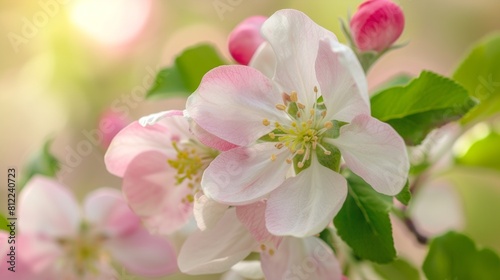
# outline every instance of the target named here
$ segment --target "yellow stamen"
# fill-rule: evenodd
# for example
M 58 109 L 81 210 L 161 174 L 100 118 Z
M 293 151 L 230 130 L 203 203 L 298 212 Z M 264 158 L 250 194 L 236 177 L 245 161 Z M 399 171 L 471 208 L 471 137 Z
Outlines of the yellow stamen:
M 283 111 L 285 111 L 287 107 L 283 104 L 278 104 L 274 107 L 276 107 L 276 109 Z
M 268 119 L 264 119 L 262 122 L 264 126 L 269 126 L 270 125 L 270 121 Z

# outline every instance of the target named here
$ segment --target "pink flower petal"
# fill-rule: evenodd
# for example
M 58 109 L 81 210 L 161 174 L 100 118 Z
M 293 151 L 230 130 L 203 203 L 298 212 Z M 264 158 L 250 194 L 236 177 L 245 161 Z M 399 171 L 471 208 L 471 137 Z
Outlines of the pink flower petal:
M 271 80 L 274 75 L 276 68 L 276 58 L 273 50 L 270 44 L 266 42 L 263 42 L 256 51 L 249 64 L 252 67 L 258 70 Z
M 144 127 L 139 122 L 135 122 L 129 125 L 117 134 L 110 145 L 105 156 L 105 161 L 108 171 L 114 175 L 122 177 L 131 161 L 136 156 L 147 151 L 155 151 L 160 152 L 168 156 L 175 156 L 176 153 L 170 144 L 173 139 L 181 141 L 190 138 L 188 121 L 182 116 L 172 116 L 158 120 L 155 124 Z
M 265 219 L 266 203 L 261 201 L 249 205 L 241 206 L 236 207 L 236 211 L 238 218 L 243 224 L 250 232 L 256 241 L 262 244 L 269 242 L 271 242 L 276 249 L 278 247 L 282 239 L 282 237 L 275 236 L 270 233 L 269 232 L 266 227 Z
M 169 166 L 165 154 L 154 151 L 150 151 L 142 153 L 134 158 L 130 163 L 124 175 L 123 182 L 123 192 L 128 203 L 134 212 L 141 217 L 146 226 L 151 232 L 158 233 L 167 234 L 177 230 L 185 224 L 191 216 L 192 210 L 192 205 L 181 201 L 192 191 L 184 184 L 176 185 L 175 175 L 176 171 Z
M 331 249 L 322 241 L 315 237 L 309 237 L 301 239 L 290 237 L 286 237 L 274 255 L 265 254 L 261 255 L 262 268 L 267 279 L 291 279 L 314 280 L 340 280 L 342 276 L 340 266 Z
M 394 195 L 398 194 L 406 183 L 409 169 L 409 162 L 404 141 L 391 126 L 367 115 L 359 115 L 349 124 L 341 127 L 339 138 L 326 140 L 330 143 L 338 147 L 348 167 L 355 173 L 361 177 L 376 190 L 381 193 L 388 195 Z
M 318 54 L 316 62 L 316 71 L 321 93 L 323 97 L 327 110 L 326 120 L 336 120 L 349 122 L 356 116 L 360 114 L 370 114 L 370 105 L 366 77 L 362 68 L 356 56 L 351 49 L 346 46 L 339 43 L 335 40 L 328 39 L 324 39 L 320 41 Z
M 191 131 L 194 135 L 196 139 L 197 139 L 203 144 L 214 149 L 221 151 L 225 151 L 237 147 L 237 146 L 218 137 L 208 132 L 202 128 L 197 124 L 194 122 L 192 122 L 191 127 Z
M 174 249 L 170 243 L 164 237 L 150 235 L 146 230 L 140 228 L 126 235 L 110 239 L 104 244 L 110 252 L 114 259 L 124 266 L 129 271 L 134 274 L 145 276 L 160 276 L 172 274 L 178 271 L 176 263 L 176 255 Z
M 236 205 L 248 204 L 260 200 L 280 185 L 285 179 L 287 171 L 292 167 L 284 161 L 289 154 L 287 150 L 278 154 L 280 150 L 276 150 L 275 143 L 267 142 L 253 145 L 254 146 L 236 148 L 222 153 L 211 163 L 204 173 L 201 184 L 205 194 L 209 197 L 223 204 Z M 276 159 L 271 161 L 271 155 L 276 153 Z
M 91 224 L 93 228 L 101 231 L 109 236 L 123 235 L 135 230 L 140 226 L 140 218 L 134 214 L 125 201 L 121 192 L 117 190 L 109 188 L 101 188 L 90 193 L 86 198 L 84 202 L 84 211 L 86 220 Z
M 243 225 L 237 220 L 235 208 L 230 208 L 214 228 L 203 231 L 197 231 L 190 235 L 182 247 L 178 257 L 178 262 L 180 270 L 184 273 L 191 274 L 208 274 L 221 273 L 230 269 L 233 265 L 242 260 L 252 252 L 258 245 Z
M 263 25 L 261 31 L 264 37 L 272 47 L 276 56 L 277 66 L 273 80 L 281 87 L 280 90 L 289 93 L 295 90 L 299 96 L 299 101 L 304 103 L 310 109 L 312 105 L 314 93 L 313 88 L 318 85 L 316 78 L 315 64 L 320 39 L 327 37 L 336 40 L 335 35 L 329 31 L 319 26 L 303 13 L 295 10 L 280 10 L 271 16 Z
M 229 206 L 227 205 L 221 204 L 209 198 L 200 192 L 198 192 L 195 196 L 194 208 L 193 213 L 198 227 L 201 231 L 208 229 L 213 228 L 224 215 Z
M 243 65 L 248 65 L 249 62 L 257 49 L 264 41 L 260 33 L 260 29 L 263 23 L 267 18 L 263 16 L 253 16 L 246 19 L 236 26 L 230 34 L 228 41 L 228 47 L 232 57 L 239 63 Z
M 26 185 L 20 195 L 19 202 L 19 230 L 25 234 L 31 234 L 41 236 L 54 237 L 52 238 L 72 236 L 76 234 L 80 224 L 80 209 L 72 193 L 65 187 L 61 185 L 56 181 L 40 176 L 34 176 Z
M 281 95 L 274 90 L 271 81 L 258 71 L 250 67 L 237 65 L 218 67 L 210 71 L 204 76 L 198 89 L 188 99 L 186 109 L 189 116 L 193 118 L 195 122 L 208 132 L 236 145 L 244 146 L 249 144 L 273 130 L 272 126 L 263 126 L 263 120 L 267 119 L 272 123 L 286 117 L 284 113 L 276 109 L 275 104 L 282 103 Z
M 347 183 L 344 177 L 337 173 L 321 165 L 314 156 L 311 163 L 311 166 L 294 177 L 287 179 L 279 188 L 272 192 L 267 203 L 266 216 L 266 224 L 269 231 L 275 235 L 288 235 L 300 237 L 308 236 L 319 233 L 330 223 L 335 215 L 340 209 L 347 195 Z

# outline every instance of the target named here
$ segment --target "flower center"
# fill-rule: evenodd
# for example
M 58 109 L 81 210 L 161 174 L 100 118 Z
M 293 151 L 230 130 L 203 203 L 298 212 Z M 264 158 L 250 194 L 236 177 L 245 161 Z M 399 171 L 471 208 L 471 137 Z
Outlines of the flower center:
M 80 276 L 85 276 L 87 272 L 93 275 L 99 275 L 101 267 L 100 262 L 109 263 L 109 256 L 107 252 L 102 249 L 102 243 L 108 238 L 101 234 L 94 234 L 90 232 L 88 227 L 84 222 L 81 226 L 80 234 L 75 238 L 62 238 L 58 240 L 59 244 L 63 247 L 66 253 L 60 261 L 61 266 L 61 270 L 66 271 L 71 267 L 73 272 Z
M 275 146 L 278 149 L 287 148 L 292 155 L 285 160 L 290 164 L 297 158 L 297 168 L 303 168 L 305 164 L 311 157 L 318 147 L 321 149 L 326 156 L 332 154 L 325 146 L 321 144 L 325 133 L 334 127 L 333 121 L 324 120 L 327 113 L 326 107 L 321 103 L 314 102 L 311 108 L 306 108 L 306 106 L 298 101 L 298 96 L 296 92 L 291 92 L 290 96 L 284 92 L 284 104 L 277 104 L 275 109 L 285 112 L 288 116 L 290 121 L 285 123 L 275 122 L 274 125 L 275 129 L 267 135 L 271 141 L 277 142 Z M 261 122 L 266 126 L 272 125 L 267 118 Z M 274 154 L 270 157 L 273 161 L 277 158 Z M 316 86 L 314 90 L 317 97 L 318 90 Z
M 176 150 L 177 154 L 175 159 L 168 159 L 167 162 L 171 167 L 177 170 L 175 178 L 176 180 L 176 186 L 180 185 L 187 180 L 187 187 L 191 189 L 192 193 L 187 195 L 182 202 L 191 203 L 194 201 L 194 194 L 198 191 L 200 184 L 203 171 L 207 168 L 210 162 L 220 153 L 216 150 L 208 147 L 192 139 L 186 142 L 180 142 L 176 140 L 172 140 L 172 147 Z

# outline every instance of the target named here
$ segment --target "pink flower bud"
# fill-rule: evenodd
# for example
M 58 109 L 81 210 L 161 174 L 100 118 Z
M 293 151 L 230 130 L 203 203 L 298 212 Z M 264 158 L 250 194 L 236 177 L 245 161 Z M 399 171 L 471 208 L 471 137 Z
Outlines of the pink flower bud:
M 260 29 L 262 25 L 267 19 L 267 17 L 261 16 L 253 16 L 246 19 L 236 26 L 230 34 L 228 42 L 229 51 L 234 59 L 239 63 L 243 65 L 248 65 L 253 55 L 257 49 L 264 40 L 260 33 Z
M 390 47 L 399 37 L 403 30 L 405 21 L 403 12 L 398 5 L 388 0 L 368 0 L 359 6 L 358 10 L 354 15 L 350 22 L 350 27 L 353 40 L 357 47 L 361 51 L 375 51 L 380 52 Z

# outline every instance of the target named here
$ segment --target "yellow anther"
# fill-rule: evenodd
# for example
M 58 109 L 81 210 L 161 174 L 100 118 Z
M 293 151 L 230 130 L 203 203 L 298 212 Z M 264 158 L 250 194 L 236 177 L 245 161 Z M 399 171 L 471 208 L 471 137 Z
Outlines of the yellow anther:
M 330 121 L 328 121 L 324 123 L 324 127 L 328 129 L 331 129 L 333 127 L 333 123 Z
M 289 164 L 293 163 L 292 162 L 292 160 L 288 158 L 287 157 L 286 162 Z
M 305 107 L 305 105 L 299 102 L 298 101 L 297 105 L 299 109 L 304 109 Z
M 275 159 L 277 158 L 275 154 L 272 154 L 271 156 L 271 160 L 273 161 L 277 160 Z
M 303 149 L 299 149 L 298 151 L 297 149 L 297 154 L 301 155 L 305 153 L 305 150 Z
M 322 110 L 321 115 L 323 118 L 326 117 L 327 111 L 325 111 L 327 110 L 323 111 Z
M 270 125 L 270 121 L 268 119 L 264 119 L 262 122 L 263 125 L 265 126 L 269 126 Z
M 310 113 L 312 117 L 313 116 L 315 115 L 315 109 L 310 109 Z
M 276 107 L 276 109 L 284 111 L 284 109 L 285 111 L 287 107 L 283 104 L 278 104 L 274 107 Z
M 301 113 L 299 110 L 296 115 L 297 115 L 297 118 L 300 118 L 301 117 Z
M 331 155 L 331 151 L 325 150 L 324 153 L 326 155 Z
M 278 143 L 274 146 L 278 149 L 279 149 L 283 148 L 284 144 L 282 143 Z
M 298 101 L 298 97 L 297 92 L 293 91 L 292 91 L 290 95 L 290 99 L 292 102 L 296 102 Z
M 318 89 L 317 86 L 314 86 L 314 92 L 317 93 L 318 93 Z
M 192 194 L 188 194 L 186 197 L 187 201 L 191 203 L 194 202 L 194 196 Z
M 271 249 L 269 251 L 270 256 L 273 256 L 275 252 L 273 251 L 275 250 Z
M 262 251 L 266 251 L 266 249 L 267 249 L 265 244 L 261 244 L 260 248 L 261 248 Z
M 303 162 L 299 162 L 297 165 L 299 168 L 303 168 L 304 164 Z
M 275 139 L 275 134 L 272 132 L 267 135 L 272 139 Z
M 297 123 L 296 122 L 292 122 L 291 126 L 294 127 L 298 126 L 297 125 Z

